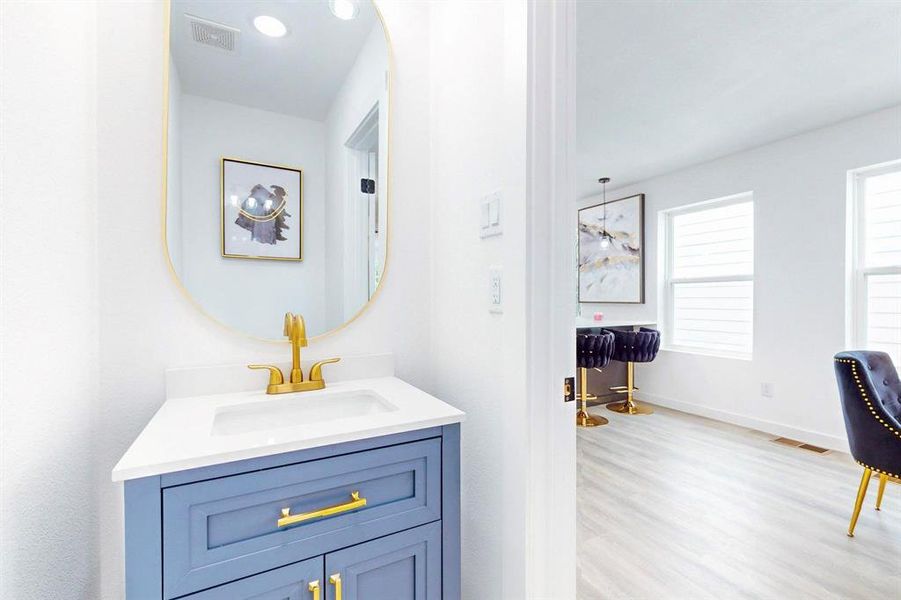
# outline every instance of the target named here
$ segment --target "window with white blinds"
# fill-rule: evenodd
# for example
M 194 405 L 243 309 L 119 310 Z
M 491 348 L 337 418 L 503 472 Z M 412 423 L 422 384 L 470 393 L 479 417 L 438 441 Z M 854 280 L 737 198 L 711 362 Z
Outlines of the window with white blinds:
M 867 349 L 885 351 L 891 356 L 895 365 L 901 367 L 901 162 L 854 172 L 854 198 L 856 221 L 855 233 L 854 306 L 854 319 L 853 328 L 856 345 Z
M 667 294 L 665 329 L 665 348 L 750 358 L 753 347 L 754 212 L 752 195 L 748 193 L 669 211 L 665 214 L 667 230 L 665 287 Z

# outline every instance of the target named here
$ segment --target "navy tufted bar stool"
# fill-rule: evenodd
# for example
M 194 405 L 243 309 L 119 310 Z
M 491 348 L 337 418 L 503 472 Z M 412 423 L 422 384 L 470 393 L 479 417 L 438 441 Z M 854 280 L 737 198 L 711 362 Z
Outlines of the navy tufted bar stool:
M 897 481 L 901 476 L 901 381 L 889 355 L 883 352 L 867 351 L 846 351 L 835 355 L 834 367 L 840 393 L 845 424 L 851 453 L 856 462 L 864 468 L 847 535 L 852 537 L 871 477 L 876 472 L 880 480 L 875 509 L 880 509 L 885 486 L 889 478 Z
M 645 414 L 653 414 L 653 409 L 636 403 L 633 394 L 639 389 L 634 386 L 634 362 L 650 362 L 654 360 L 659 350 L 660 342 L 660 332 L 654 329 L 641 327 L 638 331 L 621 331 L 617 330 L 613 332 L 615 337 L 613 359 L 619 361 L 627 363 L 627 385 L 612 387 L 616 392 L 628 394 L 625 401 L 608 404 L 607 408 L 615 412 L 632 415 Z
M 603 417 L 590 415 L 587 411 L 587 402 L 590 398 L 587 391 L 587 375 L 588 369 L 601 369 L 609 363 L 614 350 L 614 333 L 602 329 L 600 332 L 584 333 L 576 334 L 577 366 L 579 370 L 580 378 L 579 394 L 580 398 L 580 407 L 577 413 L 576 426 L 585 427 L 592 427 L 606 424 L 610 421 Z

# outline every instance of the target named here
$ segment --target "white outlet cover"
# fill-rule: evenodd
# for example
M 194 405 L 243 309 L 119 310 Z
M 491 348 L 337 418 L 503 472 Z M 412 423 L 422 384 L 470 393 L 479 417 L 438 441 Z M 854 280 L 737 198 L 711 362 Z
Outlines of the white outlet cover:
M 765 382 L 761 384 L 761 396 L 770 398 L 774 397 L 774 383 Z
M 489 311 L 493 313 L 503 313 L 502 302 L 502 268 L 497 266 L 493 266 L 489 268 Z

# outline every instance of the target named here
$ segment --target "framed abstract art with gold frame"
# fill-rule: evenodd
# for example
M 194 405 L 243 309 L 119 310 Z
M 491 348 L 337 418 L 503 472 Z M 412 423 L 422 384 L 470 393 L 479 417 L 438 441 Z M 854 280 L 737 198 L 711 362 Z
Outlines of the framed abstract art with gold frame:
M 644 303 L 644 259 L 643 255 L 644 205 L 644 193 L 630 196 L 583 208 L 578 211 L 579 302 L 598 303 Z
M 303 233 L 302 229 L 303 193 L 303 175 L 301 169 L 255 162 L 233 158 L 222 158 L 220 183 L 221 195 L 221 251 L 223 257 L 249 259 L 299 261 L 303 259 Z

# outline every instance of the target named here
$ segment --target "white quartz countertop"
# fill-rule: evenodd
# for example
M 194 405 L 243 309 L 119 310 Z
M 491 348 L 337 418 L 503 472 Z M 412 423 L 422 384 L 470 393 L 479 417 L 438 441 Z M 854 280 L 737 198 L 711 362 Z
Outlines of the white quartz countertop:
M 273 395 L 266 395 L 263 390 L 168 399 L 157 412 L 112 471 L 112 481 L 120 481 L 316 447 L 461 422 L 465 416 L 463 412 L 395 377 L 380 377 L 370 379 L 350 380 L 331 384 L 323 391 Z M 278 400 L 281 407 L 293 402 L 315 401 L 326 406 L 330 395 L 337 400 L 357 393 L 375 395 L 387 401 L 392 409 L 355 415 L 352 411 L 345 417 L 303 422 L 286 419 L 276 425 L 251 431 L 243 431 L 240 426 L 216 427 L 217 415 L 227 412 L 233 423 L 236 411 L 265 410 L 266 404 Z

